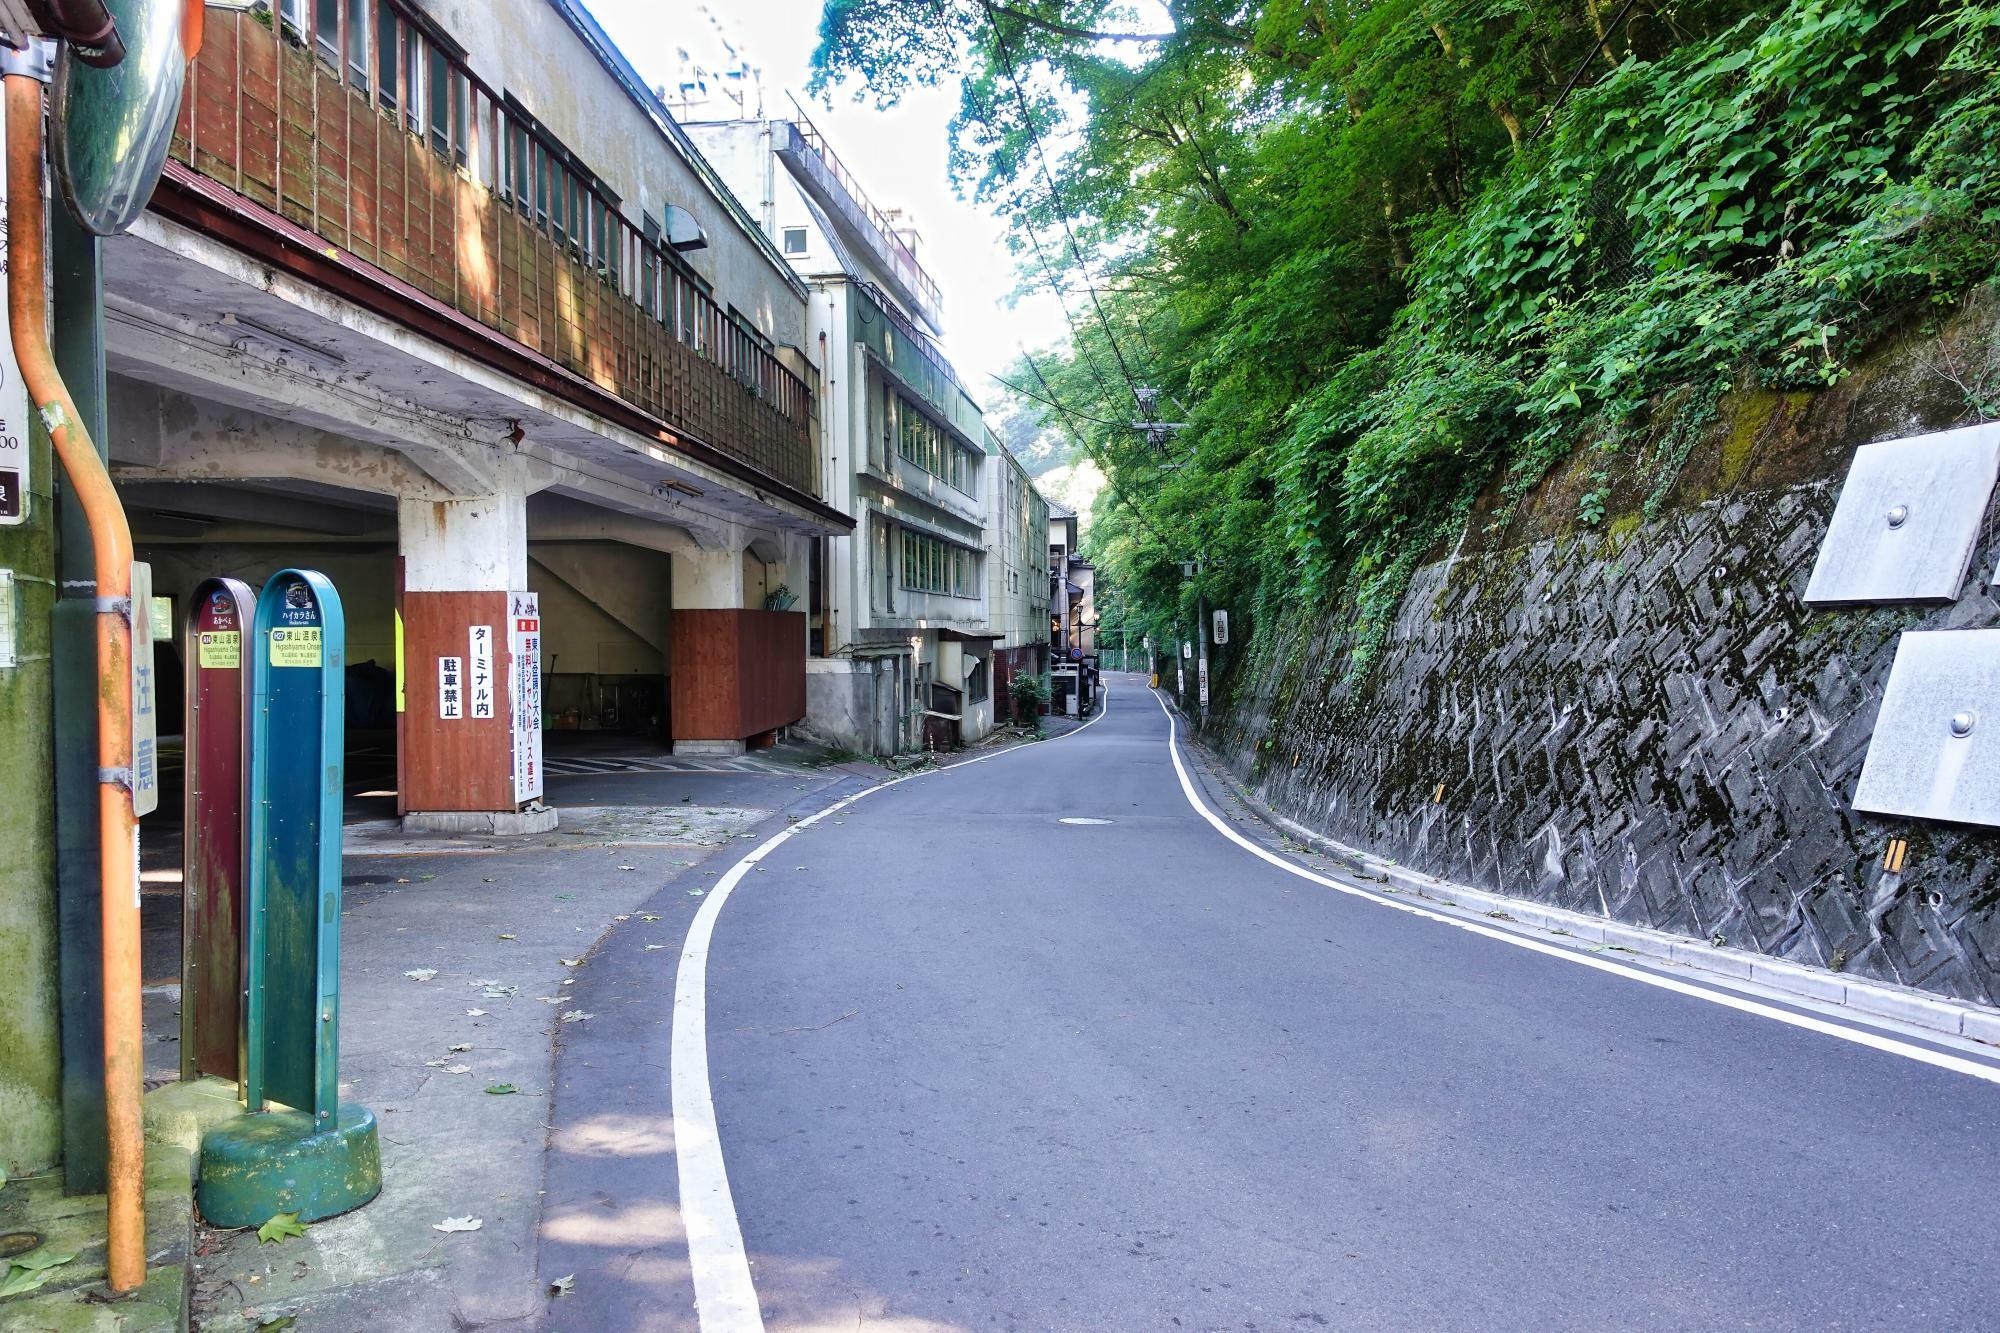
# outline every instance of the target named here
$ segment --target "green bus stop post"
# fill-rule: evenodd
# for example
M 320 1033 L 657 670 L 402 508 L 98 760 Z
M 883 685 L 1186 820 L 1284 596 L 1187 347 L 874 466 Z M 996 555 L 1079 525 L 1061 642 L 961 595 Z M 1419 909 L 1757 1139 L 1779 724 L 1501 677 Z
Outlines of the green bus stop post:
M 248 1114 L 204 1136 L 198 1198 L 204 1216 L 220 1227 L 255 1227 L 279 1212 L 293 1212 L 304 1222 L 332 1216 L 366 1204 L 381 1188 L 376 1117 L 362 1106 L 338 1103 L 338 996 L 344 717 L 344 620 L 338 593 L 321 573 L 287 568 L 269 579 L 257 601 L 255 618 L 250 782 L 242 1094 Z

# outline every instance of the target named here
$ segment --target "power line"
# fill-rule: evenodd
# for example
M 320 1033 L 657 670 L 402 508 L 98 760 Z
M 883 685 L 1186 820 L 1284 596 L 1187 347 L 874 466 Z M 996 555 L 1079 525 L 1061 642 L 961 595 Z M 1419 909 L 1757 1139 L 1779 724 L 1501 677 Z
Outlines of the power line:
M 1062 413 L 1099 425 L 1117 428 L 1124 428 L 1128 423 L 1091 416 L 1071 408 L 1066 408 L 1055 399 L 1034 393 L 1000 375 L 988 372 L 988 377 L 1017 395 L 1051 407 Z
M 1013 57 L 990 0 L 979 0 L 982 11 L 995 40 L 997 53 L 1010 83 L 1026 129 L 1034 146 L 1042 175 L 1049 189 L 1051 204 L 1061 225 L 1072 256 L 1083 275 L 1092 306 L 1105 333 L 1109 346 L 1136 404 L 1141 402 L 1137 383 L 1104 310 L 1063 205 L 1041 136 L 1037 128 L 1014 64 Z
M 1108 455 L 1093 447 L 1084 432 L 1071 428 L 1071 433 L 1076 442 L 1104 471 L 1114 498 L 1124 503 L 1147 531 L 1164 546 L 1172 550 L 1172 545 L 1154 525 L 1141 506 L 1118 486 L 1114 478 L 1114 469 Z M 1043 400 L 1055 408 L 1059 415 L 1066 417 L 1070 414 L 1054 397 L 1054 390 L 1048 383 L 1033 356 L 1023 348 L 1022 356 L 1049 398 Z

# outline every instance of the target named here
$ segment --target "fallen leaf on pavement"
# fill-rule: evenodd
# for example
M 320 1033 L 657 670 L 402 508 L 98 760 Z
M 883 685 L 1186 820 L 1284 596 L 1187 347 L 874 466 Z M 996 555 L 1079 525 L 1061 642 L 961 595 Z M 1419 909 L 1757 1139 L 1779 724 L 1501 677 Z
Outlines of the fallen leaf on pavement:
M 664 949 L 669 947 L 663 944 L 648 944 L 644 946 L 645 951 L 652 951 Z
M 487 1086 L 484 1090 L 487 1094 L 498 1095 L 514 1094 L 518 1092 L 518 1088 L 510 1083 L 501 1083 Z
M 448 1046 L 448 1051 L 456 1053 L 471 1051 L 473 1047 L 471 1043 L 460 1043 Z
M 467 1216 L 448 1217 L 433 1225 L 433 1230 L 448 1233 L 472 1231 L 480 1229 L 483 1224 L 483 1219 Z
M 567 967 L 572 967 L 580 965 L 582 958 L 559 958 L 558 962 Z
M 457 1063 L 445 1067 L 444 1072 L 455 1075 L 468 1073 L 471 1072 L 471 1066 L 461 1063 Z
M 571 1010 L 561 1014 L 561 1021 L 567 1023 L 583 1021 L 592 1018 L 594 1014 L 579 1010 Z
M 417 968 L 403 972 L 404 977 L 425 983 L 437 975 L 437 969 L 431 968 Z
M 622 871 L 633 871 L 637 869 L 637 867 L 629 865 L 621 865 L 617 868 Z
M 556 1005 L 562 1002 L 561 997 L 557 996 L 539 996 L 535 997 L 542 1002 L 552 1005 Z
M 484 1016 L 489 1012 L 481 1008 L 470 1008 L 465 1011 L 466 1016 L 476 1017 L 479 1016 Z
M 54 1269 L 77 1258 L 75 1252 L 61 1253 L 51 1250 L 46 1252 L 36 1251 L 15 1257 L 0 1266 L 0 1297 L 12 1296 L 39 1288 L 54 1275 Z
M 658 914 L 653 914 L 648 913 L 644 914 L 640 914 L 639 919 L 645 922 L 656 922 L 662 919 Z
M 306 1235 L 306 1227 L 298 1221 L 298 1215 L 296 1211 L 275 1214 L 257 1229 L 259 1243 L 280 1243 L 289 1238 Z
M 549 1285 L 551 1294 L 558 1297 L 570 1293 L 574 1286 L 575 1277 L 573 1273 L 553 1280 Z
M 496 938 L 502 940 L 513 940 L 517 938 L 516 935 L 507 933 L 498 934 Z

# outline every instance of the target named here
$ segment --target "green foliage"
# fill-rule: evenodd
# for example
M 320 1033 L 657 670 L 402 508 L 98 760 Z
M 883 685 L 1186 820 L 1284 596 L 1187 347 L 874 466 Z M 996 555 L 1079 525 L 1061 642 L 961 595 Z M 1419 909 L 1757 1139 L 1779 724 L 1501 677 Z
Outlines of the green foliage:
M 971 63 L 953 146 L 975 191 L 1014 218 L 1026 282 L 1095 288 L 1101 305 L 1072 297 L 1073 338 L 1035 364 L 1062 408 L 1054 422 L 1108 471 L 1091 538 L 1101 582 L 1122 592 L 1126 624 L 1168 645 L 1183 637 L 1199 597 L 1238 612 L 1260 641 L 1298 608 L 1346 607 L 1352 670 L 1364 670 L 1385 640 L 1412 572 L 1454 538 L 1481 492 L 1521 498 L 1582 447 L 1591 450 L 1577 520 L 1607 522 L 1618 455 L 1641 476 L 1646 514 L 1659 511 L 1729 386 L 1749 380 L 1778 391 L 1827 387 L 1884 333 L 1964 294 L 2000 269 L 2000 5 L 1909 0 L 1799 0 L 1766 8 L 1720 0 L 1636 4 L 1616 30 L 1599 0 L 1396 0 L 1345 9 L 1310 0 L 1168 6 L 1169 31 L 1139 34 L 1109 0 L 941 0 L 925 14 L 899 0 L 832 0 L 819 56 L 825 82 L 856 77 L 882 98 Z M 1122 366 L 1161 391 L 1162 412 L 1186 425 L 1163 451 L 1126 426 L 1134 407 Z M 1054 188 L 1033 145 L 1045 139 Z
M 1039 718 L 1050 703 L 1051 691 L 1048 681 L 1039 673 L 1021 673 L 1012 677 L 1009 688 L 1014 717 L 1017 721 L 1032 722 Z

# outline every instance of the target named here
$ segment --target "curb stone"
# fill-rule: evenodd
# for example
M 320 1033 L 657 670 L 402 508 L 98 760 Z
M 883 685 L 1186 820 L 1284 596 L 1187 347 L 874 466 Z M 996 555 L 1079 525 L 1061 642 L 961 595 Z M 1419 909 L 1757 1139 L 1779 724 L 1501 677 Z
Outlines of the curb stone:
M 1615 948 L 1654 962 L 1705 973 L 1720 981 L 1754 984 L 1794 1000 L 1839 1007 L 1866 1021 L 1884 1020 L 1931 1034 L 1939 1034 L 1989 1046 L 2000 1046 L 2000 1008 L 1941 997 L 1914 988 L 1844 976 L 1838 972 L 1725 945 L 1717 946 L 1680 935 L 1591 916 L 1426 875 L 1327 837 L 1276 812 L 1247 788 L 1185 727 L 1180 740 L 1200 759 L 1208 777 L 1236 800 L 1242 809 L 1278 834 L 1280 843 L 1302 843 L 1349 878 L 1413 895 L 1466 916 L 1496 917 L 1497 924 Z

